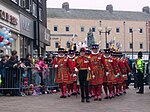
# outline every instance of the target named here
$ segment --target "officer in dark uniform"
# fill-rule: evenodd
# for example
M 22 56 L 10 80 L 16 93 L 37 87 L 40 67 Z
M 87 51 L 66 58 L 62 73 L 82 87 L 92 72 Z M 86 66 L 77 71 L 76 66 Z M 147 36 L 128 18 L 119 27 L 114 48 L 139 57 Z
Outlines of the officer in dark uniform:
M 143 59 L 142 58 L 142 52 L 139 52 L 138 54 L 137 67 L 137 71 L 138 71 L 137 75 L 139 86 L 139 91 L 136 93 L 140 94 L 143 94 L 144 92 L 144 87 L 143 80 L 145 67 L 145 63 Z

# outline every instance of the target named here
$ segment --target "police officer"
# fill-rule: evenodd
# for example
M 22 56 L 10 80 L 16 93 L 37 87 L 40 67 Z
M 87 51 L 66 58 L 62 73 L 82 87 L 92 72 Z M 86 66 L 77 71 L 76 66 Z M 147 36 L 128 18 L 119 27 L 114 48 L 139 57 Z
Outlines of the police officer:
M 138 71 L 137 75 L 139 86 L 139 91 L 136 93 L 140 94 L 143 94 L 144 92 L 144 87 L 143 80 L 145 67 L 145 63 L 143 59 L 142 58 L 142 52 L 140 52 L 142 51 L 138 52 L 138 56 L 137 65 L 137 73 Z

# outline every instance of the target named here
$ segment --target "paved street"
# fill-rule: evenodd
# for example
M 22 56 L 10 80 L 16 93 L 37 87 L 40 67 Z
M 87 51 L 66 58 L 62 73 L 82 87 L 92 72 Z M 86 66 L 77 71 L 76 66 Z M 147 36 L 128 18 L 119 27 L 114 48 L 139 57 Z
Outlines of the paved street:
M 82 103 L 81 104 L 79 96 L 76 100 L 76 97 L 73 96 L 73 97 L 65 99 L 60 99 L 58 94 L 43 95 L 37 96 L 17 97 L 0 97 L 0 112 L 150 112 L 150 91 L 147 86 L 146 88 L 145 86 L 145 94 L 141 95 L 139 95 L 135 93 L 136 91 L 133 87 L 129 87 L 131 88 L 127 90 L 128 94 L 124 95 L 121 96 L 114 99 L 108 100 L 104 100 L 100 102 L 96 101 L 91 101 L 91 103 Z

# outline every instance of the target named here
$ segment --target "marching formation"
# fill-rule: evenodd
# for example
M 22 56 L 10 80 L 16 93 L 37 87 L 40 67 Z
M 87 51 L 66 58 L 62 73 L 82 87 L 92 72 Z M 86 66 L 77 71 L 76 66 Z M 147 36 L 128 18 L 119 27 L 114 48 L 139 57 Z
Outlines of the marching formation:
M 81 48 L 79 52 L 77 52 L 74 50 L 69 50 L 67 54 L 64 48 L 59 48 L 58 51 L 58 56 L 56 56 L 54 60 L 53 67 L 55 68 L 56 72 L 55 82 L 59 84 L 61 90 L 61 94 L 60 98 L 64 98 L 69 97 L 72 95 L 81 94 L 81 102 L 90 102 L 90 98 L 94 97 L 94 101 L 100 101 L 104 98 L 105 99 L 110 99 L 116 97 L 114 96 L 119 96 L 123 94 L 126 94 L 126 86 L 127 76 L 131 71 L 127 60 L 122 56 L 124 55 L 120 52 L 116 52 L 115 50 L 109 49 L 99 50 L 99 45 L 95 44 L 91 46 L 91 50 L 87 50 L 83 47 Z M 102 97 L 102 93 L 104 93 L 104 97 L 103 97 Z

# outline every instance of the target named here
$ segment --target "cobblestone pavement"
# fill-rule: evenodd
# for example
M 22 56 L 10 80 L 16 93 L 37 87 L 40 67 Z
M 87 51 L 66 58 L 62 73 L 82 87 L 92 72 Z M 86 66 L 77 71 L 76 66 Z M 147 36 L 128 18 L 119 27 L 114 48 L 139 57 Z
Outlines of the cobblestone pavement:
M 137 90 L 132 87 L 129 87 L 131 88 L 127 90 L 127 94 L 113 99 L 98 101 L 93 101 L 93 99 L 91 99 L 91 103 L 82 103 L 80 102 L 80 98 L 78 95 L 77 99 L 75 96 L 69 97 L 71 98 L 61 99 L 59 97 L 59 93 L 55 94 L 42 95 L 38 96 L 34 96 L 18 97 L 0 97 L 0 112 L 150 112 L 150 91 L 147 86 L 146 88 L 145 86 L 145 94 L 139 95 L 141 94 L 136 94 L 136 92 Z

